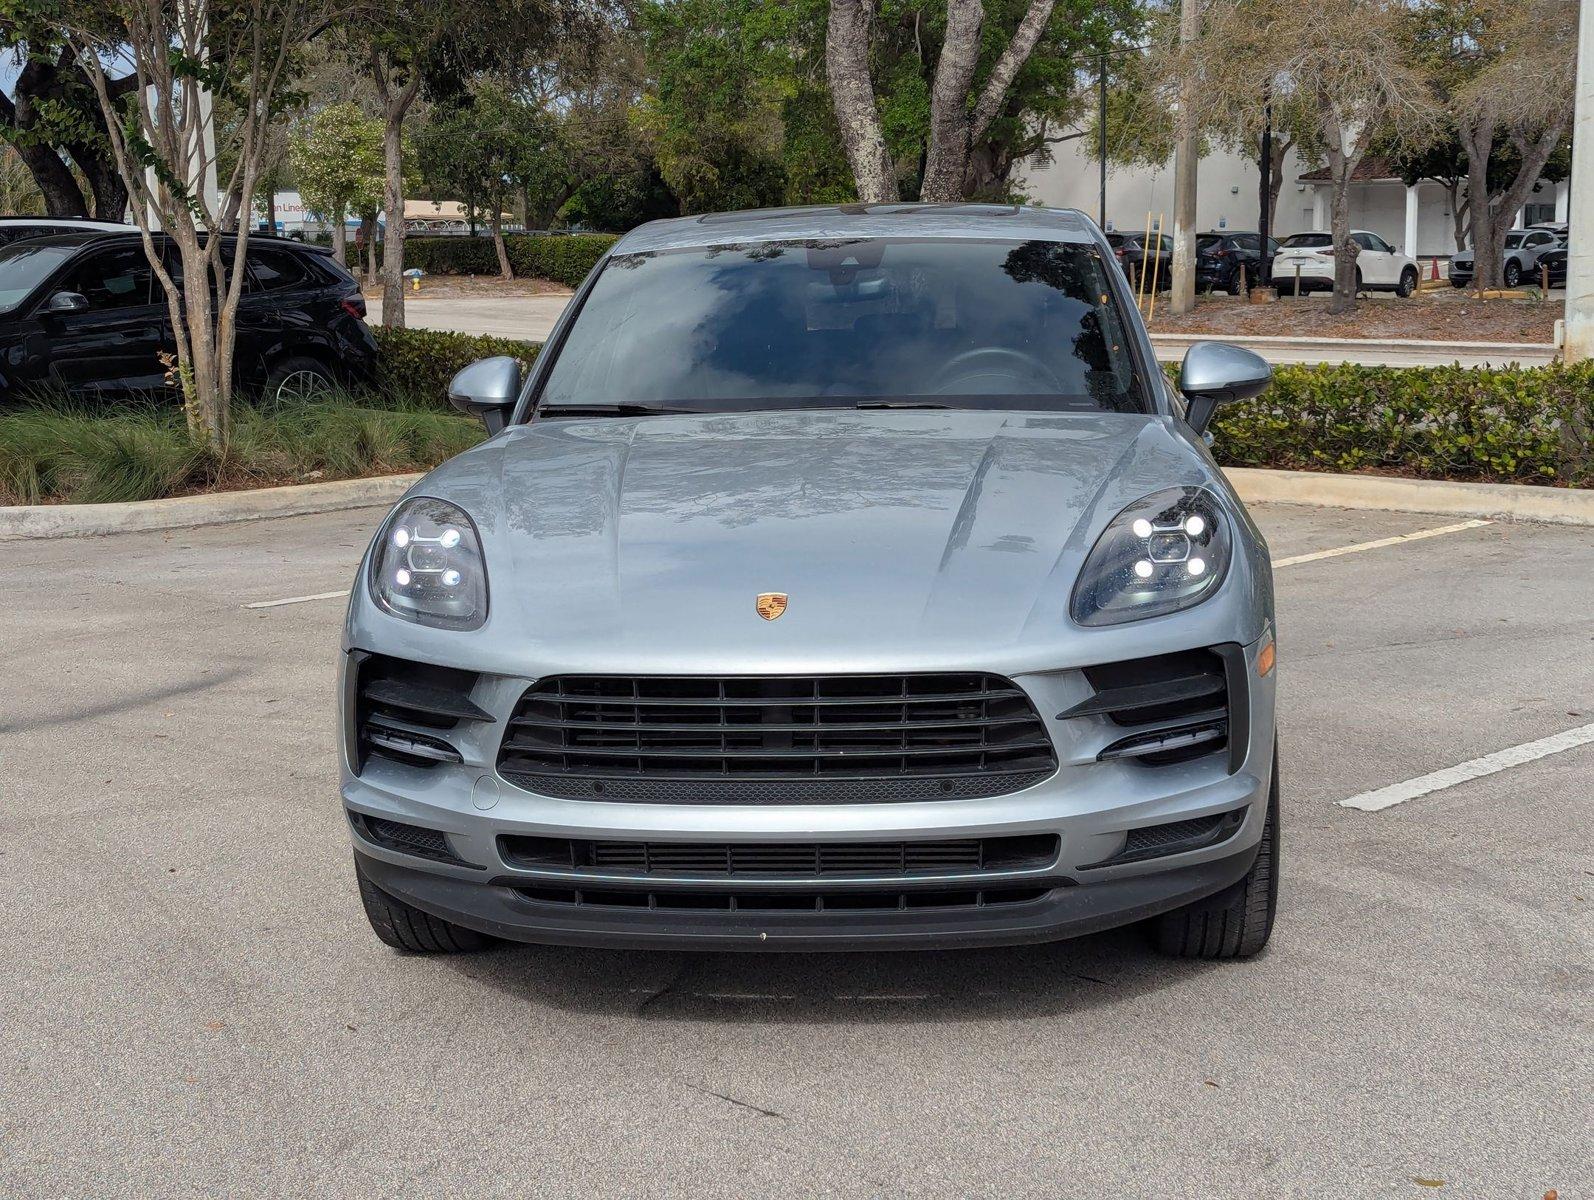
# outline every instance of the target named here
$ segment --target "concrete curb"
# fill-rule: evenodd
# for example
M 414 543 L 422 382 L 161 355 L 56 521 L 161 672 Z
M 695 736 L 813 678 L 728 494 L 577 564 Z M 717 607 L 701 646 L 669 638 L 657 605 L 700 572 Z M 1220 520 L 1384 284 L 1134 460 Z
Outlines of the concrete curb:
M 1224 471 L 1244 501 L 1304 504 L 1318 506 L 1508 519 L 1569 525 L 1594 526 L 1594 489 L 1569 489 L 1542 486 L 1418 480 L 1389 477 L 1229 467 Z
M 90 536 L 176 529 L 392 505 L 422 476 L 402 475 L 130 503 L 74 505 L 0 506 L 0 541 Z M 1594 527 L 1594 489 L 1565 489 L 1540 486 L 1467 483 L 1231 467 L 1224 472 L 1245 501 L 1510 519 Z
M 1443 353 L 1453 352 L 1464 355 L 1521 353 L 1535 355 L 1554 353 L 1556 346 L 1550 343 L 1483 342 L 1422 339 L 1305 337 L 1158 332 L 1150 335 L 1153 341 L 1186 344 L 1202 341 L 1225 340 L 1305 350 L 1316 348 L 1356 348 L 1364 350 L 1371 347 Z
M 0 506 L 0 541 L 20 539 L 75 537 L 188 528 L 392 504 L 422 476 L 418 474 L 401 475 L 173 498 L 141 502 L 72 505 Z

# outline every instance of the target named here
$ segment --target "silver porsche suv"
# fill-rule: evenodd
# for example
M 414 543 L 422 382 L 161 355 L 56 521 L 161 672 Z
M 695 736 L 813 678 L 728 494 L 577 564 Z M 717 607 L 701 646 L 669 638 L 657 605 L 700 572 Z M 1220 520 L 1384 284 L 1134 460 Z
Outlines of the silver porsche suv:
M 1048 940 L 1141 921 L 1167 953 L 1206 958 L 1249 957 L 1267 943 L 1277 902 L 1279 815 L 1274 713 L 1274 609 L 1268 548 L 1204 444 L 1215 406 L 1261 393 L 1271 372 L 1250 352 L 1209 342 L 1190 348 L 1176 390 L 1160 370 L 1123 275 L 1100 231 L 1079 213 L 997 206 L 849 205 L 717 215 L 652 223 L 625 235 L 585 281 L 530 370 L 508 357 L 472 364 L 452 382 L 452 403 L 484 420 L 491 437 L 420 480 L 379 526 L 351 595 L 341 657 L 342 789 L 365 912 L 383 942 L 409 952 L 468 951 L 496 940 L 640 948 L 844 950 L 982 946 Z

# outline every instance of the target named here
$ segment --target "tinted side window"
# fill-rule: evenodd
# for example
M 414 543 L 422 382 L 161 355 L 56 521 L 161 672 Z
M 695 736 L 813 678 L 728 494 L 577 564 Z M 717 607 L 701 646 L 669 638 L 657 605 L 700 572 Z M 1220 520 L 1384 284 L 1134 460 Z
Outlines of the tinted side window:
M 108 310 L 142 306 L 152 303 L 153 274 L 141 245 L 96 252 L 71 269 L 63 283 L 63 290 L 80 293 L 87 299 L 91 310 Z
M 1259 240 L 1256 235 L 1237 235 L 1232 239 L 1236 247 L 1247 252 L 1258 252 Z
M 303 284 L 309 277 L 307 266 L 295 254 L 272 250 L 255 250 L 252 246 L 248 251 L 247 256 L 256 291 L 272 291 Z

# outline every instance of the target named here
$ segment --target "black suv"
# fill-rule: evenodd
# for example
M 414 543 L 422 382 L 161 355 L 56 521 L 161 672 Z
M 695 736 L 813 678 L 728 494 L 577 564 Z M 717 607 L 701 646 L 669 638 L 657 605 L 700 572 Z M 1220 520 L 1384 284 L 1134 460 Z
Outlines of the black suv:
M 1273 256 L 1280 249 L 1277 240 L 1269 238 L 1269 252 L 1264 256 L 1259 253 L 1260 235 L 1255 232 L 1212 231 L 1197 236 L 1196 284 L 1199 289 L 1208 290 L 1221 289 L 1236 297 L 1241 291 L 1241 267 L 1248 286 L 1266 284 Z
M 167 302 L 137 234 L 84 231 L 18 240 L 0 248 L 0 401 L 13 400 L 30 391 L 65 391 L 79 395 L 112 397 L 157 393 L 170 387 L 160 353 L 174 349 Z M 242 390 L 270 396 L 304 396 L 334 385 L 357 385 L 374 375 L 377 343 L 365 322 L 365 301 L 354 278 L 327 253 L 286 239 L 250 238 L 247 249 L 247 272 L 237 318 L 235 377 Z M 181 270 L 176 247 L 163 237 L 157 239 L 172 277 L 180 282 Z

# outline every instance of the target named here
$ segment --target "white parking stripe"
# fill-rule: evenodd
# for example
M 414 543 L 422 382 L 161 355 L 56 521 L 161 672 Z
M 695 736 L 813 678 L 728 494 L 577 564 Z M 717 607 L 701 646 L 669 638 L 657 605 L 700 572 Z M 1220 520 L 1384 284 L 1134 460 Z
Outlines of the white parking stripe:
M 1283 567 L 1396 545 L 1403 543 L 1488 526 L 1492 521 L 1481 519 L 1474 519 L 1461 523 L 1315 552 L 1283 558 L 1272 563 L 1275 570 Z
M 323 600 L 344 598 L 349 595 L 348 589 L 339 590 L 309 595 L 255 602 L 244 605 L 245 609 L 262 609 L 281 606 Z
M 1379 811 L 1433 792 L 1445 789 L 1551 755 L 1594 742 L 1594 723 L 1503 750 L 1419 777 L 1339 801 L 1340 806 L 1371 812 Z

